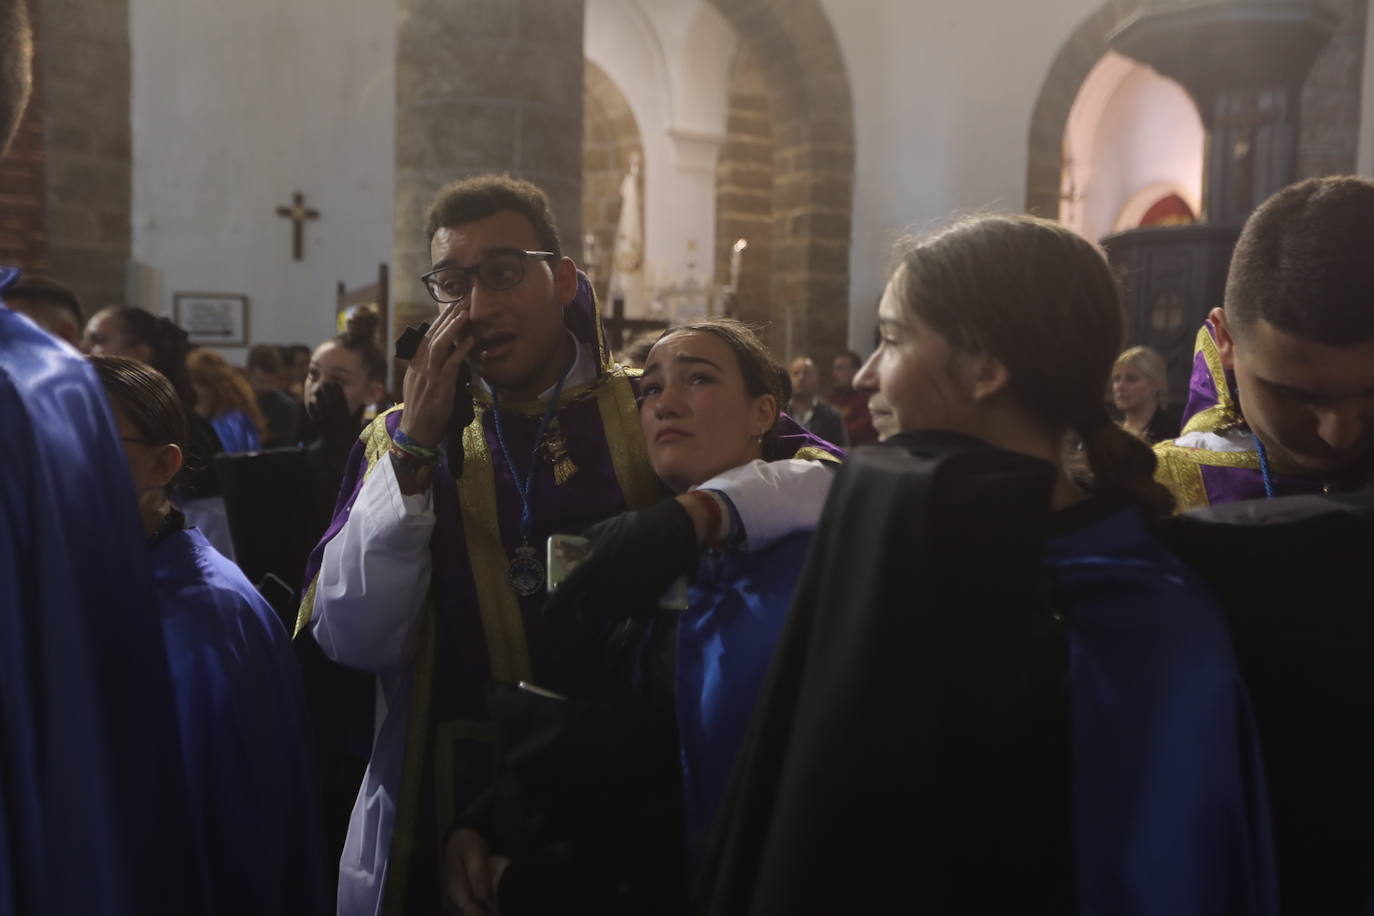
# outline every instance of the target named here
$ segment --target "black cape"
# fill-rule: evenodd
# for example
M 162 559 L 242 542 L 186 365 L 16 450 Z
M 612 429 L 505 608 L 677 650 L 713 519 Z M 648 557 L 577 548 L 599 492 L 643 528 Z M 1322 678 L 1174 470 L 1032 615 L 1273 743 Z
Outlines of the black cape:
M 1050 607 L 1041 560 L 1054 472 L 1050 465 L 947 433 L 897 436 L 884 446 L 857 450 L 838 473 L 765 688 L 696 888 L 695 911 L 717 914 L 908 912 L 1066 913 L 1073 911 L 1066 634 Z
M 1241 669 L 1250 692 L 1259 728 L 1277 849 L 1279 893 L 1282 913 L 1333 916 L 1374 912 L 1374 676 L 1374 496 L 1305 496 L 1219 505 L 1177 518 L 1167 536 L 1176 552 L 1207 578 L 1224 605 Z

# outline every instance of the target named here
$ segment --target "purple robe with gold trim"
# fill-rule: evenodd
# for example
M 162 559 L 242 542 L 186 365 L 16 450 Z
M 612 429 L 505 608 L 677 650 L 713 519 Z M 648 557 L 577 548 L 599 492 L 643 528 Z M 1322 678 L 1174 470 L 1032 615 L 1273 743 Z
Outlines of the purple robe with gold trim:
M 443 839 L 456 819 L 491 781 L 491 733 L 485 699 L 486 683 L 527 681 L 571 689 L 586 674 L 571 667 L 587 653 L 570 649 L 570 642 L 590 639 L 585 627 L 552 625 L 542 617 L 544 591 L 522 599 L 505 581 L 511 555 L 520 542 L 521 502 L 497 442 L 489 395 L 478 390 L 473 421 L 462 433 L 464 467 L 456 482 L 443 455 L 434 476 L 433 501 L 436 524 L 430 543 L 434 575 L 412 663 L 404 774 L 399 791 L 384 900 L 384 913 L 438 913 Z M 668 494 L 649 466 L 638 415 L 638 372 L 613 365 L 602 334 L 593 292 L 581 273 L 577 295 L 564 314 L 579 341 L 596 346 L 600 362 L 597 379 L 562 392 L 549 436 L 561 435 L 575 472 L 559 484 L 552 459 L 539 461 L 529 494 L 533 512 L 532 545 L 539 549 L 553 533 L 576 533 L 621 511 L 645 507 Z M 404 408 L 398 407 L 377 418 L 361 436 L 350 457 L 334 519 L 309 559 L 298 633 L 309 624 L 325 545 L 341 530 L 368 472 L 386 455 Z M 518 472 L 524 475 L 546 402 L 502 403 L 503 433 Z M 777 454 L 765 457 L 836 458 L 841 452 L 785 417 Z
M 1215 504 L 1266 498 L 1263 479 L 1253 440 L 1239 408 L 1233 373 L 1222 367 L 1213 325 L 1209 320 L 1199 331 L 1181 437 L 1155 445 L 1157 464 L 1156 479 L 1174 493 L 1179 513 Z M 1280 461 L 1271 461 L 1272 481 L 1276 497 L 1323 492 L 1323 481 L 1285 469 Z M 1223 438 L 1240 446 L 1231 450 L 1187 445 L 1201 438 L 1189 434 L 1214 434 L 1208 440 L 1220 445 Z

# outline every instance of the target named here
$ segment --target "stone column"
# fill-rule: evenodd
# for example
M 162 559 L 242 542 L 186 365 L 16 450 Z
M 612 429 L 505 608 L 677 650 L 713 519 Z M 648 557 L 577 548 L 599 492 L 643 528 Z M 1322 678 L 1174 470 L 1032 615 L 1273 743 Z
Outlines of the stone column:
M 126 271 L 131 254 L 131 164 L 129 0 L 104 0 L 96 5 L 69 0 L 38 0 L 36 4 L 41 48 L 41 83 L 45 149 L 47 245 L 51 275 L 77 293 L 88 315 L 102 307 L 126 301 Z M 156 303 L 132 303 L 155 309 Z
M 396 197 L 392 289 L 394 331 L 433 317 L 434 307 L 417 279 L 431 264 L 423 224 L 424 213 L 437 189 L 453 180 L 488 172 L 504 172 L 533 182 L 549 193 L 565 254 L 576 258 L 581 252 L 581 207 L 584 63 L 584 0 L 399 0 L 396 88 Z

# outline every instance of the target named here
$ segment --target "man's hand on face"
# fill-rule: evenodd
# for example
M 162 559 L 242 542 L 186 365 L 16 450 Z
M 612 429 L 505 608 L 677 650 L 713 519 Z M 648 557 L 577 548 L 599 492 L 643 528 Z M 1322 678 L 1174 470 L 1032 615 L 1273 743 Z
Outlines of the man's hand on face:
M 436 448 L 444 438 L 453 416 L 460 371 L 473 346 L 474 336 L 463 332 L 470 327 L 467 307 L 455 302 L 447 307 L 419 344 L 406 372 L 403 385 L 404 409 L 400 430 L 422 446 Z

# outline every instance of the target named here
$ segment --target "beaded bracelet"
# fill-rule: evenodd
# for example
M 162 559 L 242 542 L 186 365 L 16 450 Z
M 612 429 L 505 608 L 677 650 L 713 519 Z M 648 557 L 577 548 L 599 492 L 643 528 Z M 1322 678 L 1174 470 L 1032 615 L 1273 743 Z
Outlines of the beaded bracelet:
M 427 462 L 437 460 L 439 449 L 421 445 L 398 428 L 391 436 L 393 446 L 410 455 Z
M 394 461 L 415 470 L 433 467 L 437 462 L 439 456 L 436 450 L 433 455 L 427 456 L 421 455 L 402 447 L 394 441 L 388 450 Z

